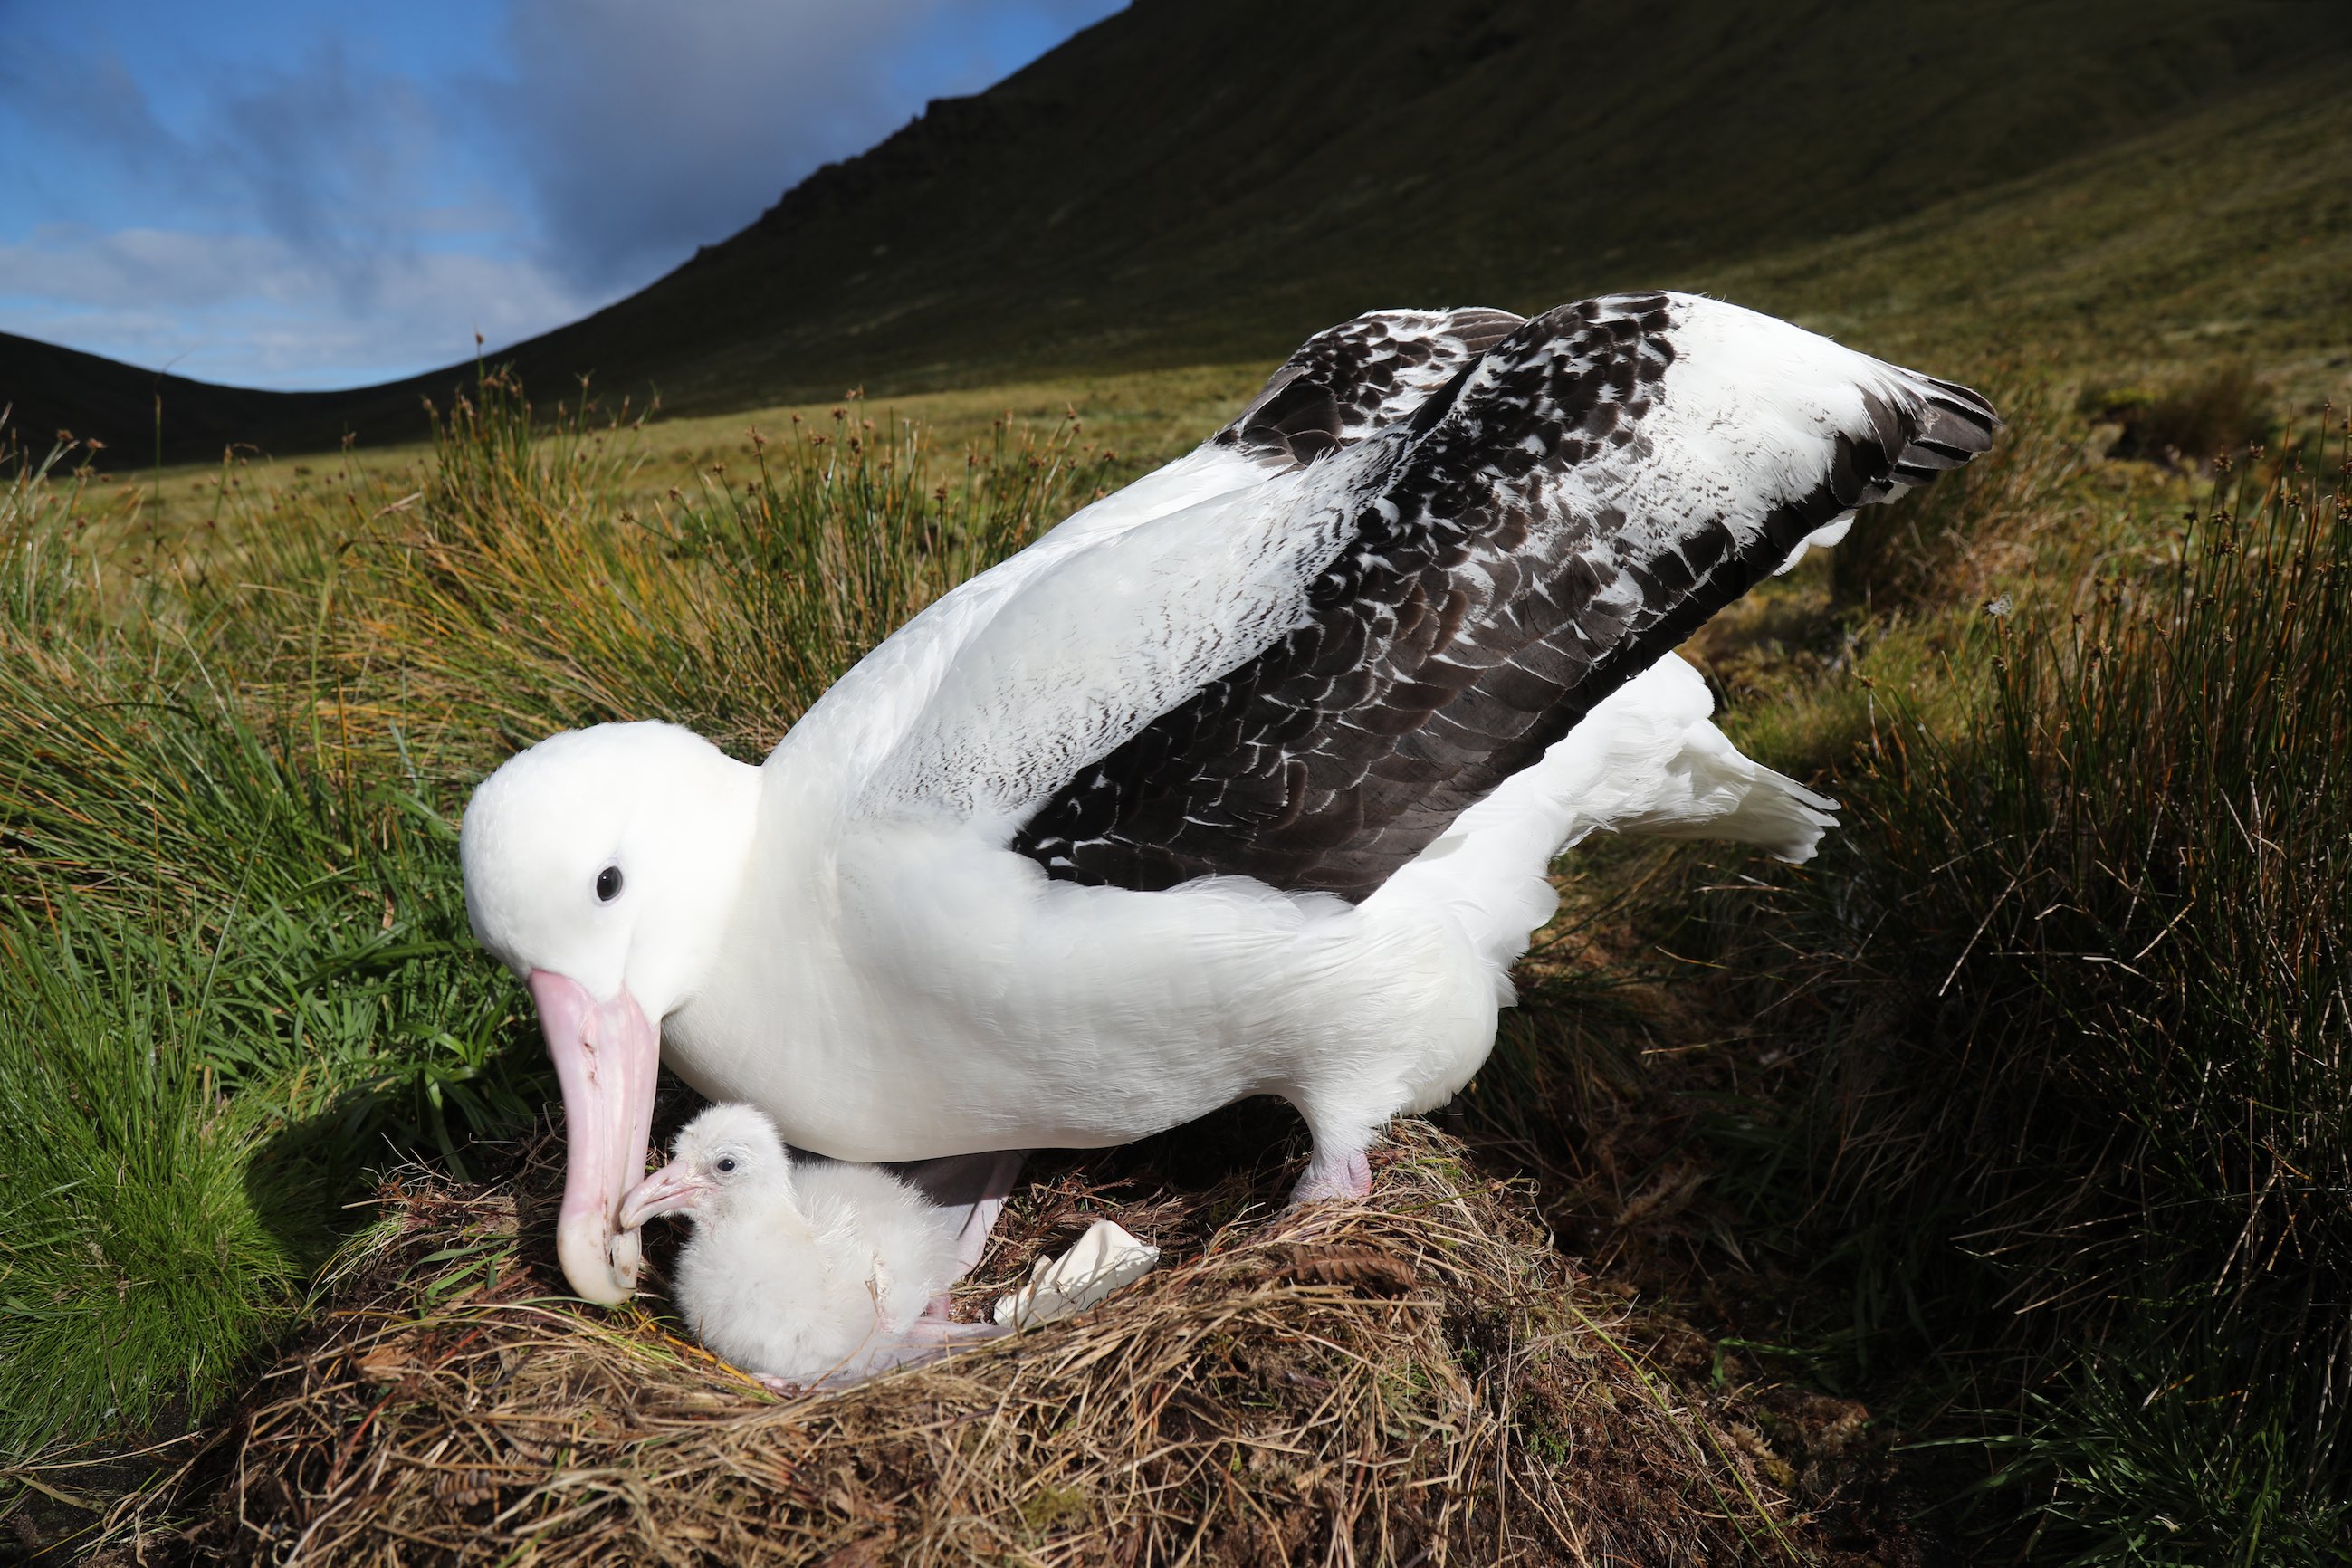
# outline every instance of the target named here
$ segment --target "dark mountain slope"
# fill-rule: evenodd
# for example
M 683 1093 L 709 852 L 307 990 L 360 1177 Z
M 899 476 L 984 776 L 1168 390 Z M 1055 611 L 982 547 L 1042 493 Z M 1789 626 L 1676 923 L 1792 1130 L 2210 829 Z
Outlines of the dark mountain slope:
M 751 226 L 619 305 L 506 353 L 535 387 L 567 387 L 584 371 L 610 395 L 657 388 L 671 411 L 707 411 L 835 394 L 852 382 L 888 390 L 987 382 L 1037 372 L 1276 356 L 1310 330 L 1374 304 L 1480 301 L 1529 308 L 1616 286 L 1677 281 L 1706 268 L 1871 227 L 2168 123 L 2183 113 L 2317 68 L 2352 46 L 2352 7 L 2226 0 L 1959 0 L 1927 8 L 1830 0 L 1769 7 L 1661 0 L 1141 0 L 977 98 L 943 101 L 864 156 L 819 171 Z M 166 384 L 164 438 L 171 455 L 200 453 L 231 435 L 283 449 L 331 444 L 351 427 L 373 443 L 415 435 L 417 397 L 459 379 L 447 371 L 383 388 L 284 397 Z M 41 374 L 19 342 L 0 343 L 0 384 L 33 430 L 65 423 L 148 454 L 153 377 L 95 361 Z
M 160 410 L 163 456 L 172 461 L 215 457 L 231 442 L 245 442 L 287 450 L 319 449 L 337 444 L 344 430 L 344 405 L 375 433 L 396 419 L 404 434 L 421 434 L 414 384 L 335 394 L 278 393 L 225 386 L 140 369 L 99 356 L 0 331 L 0 404 L 7 415 L 0 442 L 12 439 L 38 455 L 61 433 L 102 439 L 107 448 L 98 458 L 104 467 L 136 467 L 156 457 Z M 418 380 L 446 384 L 451 377 L 437 375 Z

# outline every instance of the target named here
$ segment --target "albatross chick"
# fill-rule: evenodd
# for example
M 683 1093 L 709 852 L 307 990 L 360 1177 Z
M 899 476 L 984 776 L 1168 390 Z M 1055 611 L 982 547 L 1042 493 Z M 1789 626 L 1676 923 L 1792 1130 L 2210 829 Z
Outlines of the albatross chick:
M 771 1120 L 748 1104 L 721 1104 L 702 1111 L 676 1137 L 672 1161 L 635 1187 L 622 1201 L 619 1222 L 628 1230 L 660 1214 L 681 1214 L 694 1229 L 676 1265 L 673 1295 L 680 1313 L 704 1345 L 773 1387 L 846 1385 L 885 1371 L 945 1354 L 958 1344 L 1001 1334 L 993 1324 L 956 1324 L 946 1320 L 944 1293 L 969 1264 L 958 1247 L 963 1215 L 933 1205 L 907 1183 L 876 1166 L 823 1162 L 793 1163 Z

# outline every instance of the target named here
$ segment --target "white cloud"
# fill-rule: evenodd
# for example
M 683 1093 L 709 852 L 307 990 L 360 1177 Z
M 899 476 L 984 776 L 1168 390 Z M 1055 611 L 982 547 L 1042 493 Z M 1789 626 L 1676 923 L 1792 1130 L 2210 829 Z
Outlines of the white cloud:
M 498 258 L 468 253 L 413 252 L 375 258 L 358 309 L 348 279 L 297 241 L 272 235 L 216 235 L 143 229 L 104 234 L 51 228 L 16 245 L 0 245 L 0 309 L 11 330 L 55 342 L 107 344 L 104 352 L 143 366 L 227 384 L 283 388 L 326 388 L 394 378 L 463 359 L 473 352 L 476 330 L 496 348 L 572 319 L 589 307 L 576 289 L 528 258 Z

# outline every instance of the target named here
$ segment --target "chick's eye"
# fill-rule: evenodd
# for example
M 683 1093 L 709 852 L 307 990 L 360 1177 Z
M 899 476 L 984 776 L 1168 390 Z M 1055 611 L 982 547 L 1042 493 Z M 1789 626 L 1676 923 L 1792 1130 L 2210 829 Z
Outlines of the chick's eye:
M 610 902 L 619 895 L 623 885 L 623 877 L 618 866 L 608 866 L 598 874 L 595 884 L 595 892 L 600 901 Z
M 733 1157 L 724 1157 L 716 1163 L 716 1170 L 722 1174 L 730 1173 L 736 1169 L 737 1162 Z

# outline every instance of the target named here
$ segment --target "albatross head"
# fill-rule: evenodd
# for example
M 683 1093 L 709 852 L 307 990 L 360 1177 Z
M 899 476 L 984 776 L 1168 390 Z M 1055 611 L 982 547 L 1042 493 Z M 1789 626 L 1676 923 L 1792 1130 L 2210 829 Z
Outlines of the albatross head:
M 685 1126 L 675 1139 L 671 1162 L 639 1183 L 622 1201 L 619 1223 L 632 1231 L 657 1215 L 681 1212 L 698 1224 L 721 1218 L 732 1211 L 738 1199 L 745 1194 L 791 1194 L 791 1160 L 772 1122 L 756 1109 L 741 1103 L 710 1106 Z
M 511 758 L 477 789 L 466 810 L 460 845 L 467 908 L 476 939 L 524 981 L 533 998 L 563 1094 L 568 1173 L 559 1222 L 558 1250 L 567 1279 L 583 1297 L 613 1304 L 628 1297 L 639 1265 L 636 1233 L 614 1233 L 618 1203 L 645 1170 L 657 1069 L 660 1020 L 690 995 L 717 952 L 737 899 L 756 826 L 761 771 L 728 758 L 707 741 L 674 725 L 631 722 L 559 734 Z

